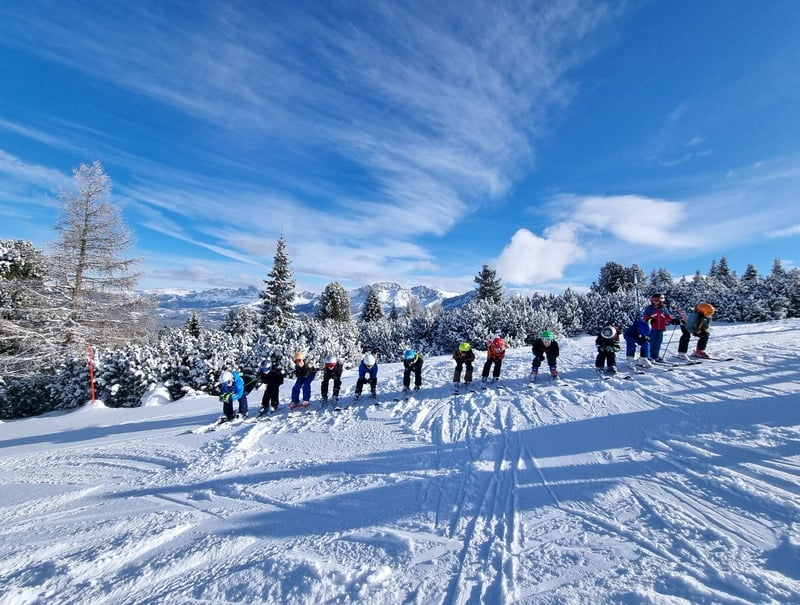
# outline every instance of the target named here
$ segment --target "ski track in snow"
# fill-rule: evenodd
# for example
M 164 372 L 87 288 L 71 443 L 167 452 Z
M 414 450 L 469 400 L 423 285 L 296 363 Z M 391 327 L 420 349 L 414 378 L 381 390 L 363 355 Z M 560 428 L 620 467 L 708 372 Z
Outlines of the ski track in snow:
M 593 371 L 593 337 L 561 339 L 560 382 L 526 385 L 531 353 L 527 347 L 508 352 L 500 386 L 453 395 L 450 382 L 454 362 L 447 356 L 426 359 L 422 391 L 400 401 L 401 365 L 382 365 L 378 408 L 367 397 L 353 403 L 354 371 L 345 372 L 341 413 L 315 402 L 309 411 L 280 411 L 267 420 L 211 427 L 221 404 L 206 396 L 129 410 L 112 410 L 95 403 L 73 412 L 0 423 L 0 603 L 350 603 L 653 603 L 731 604 L 800 602 L 800 366 L 794 343 L 800 320 L 751 325 L 715 325 L 709 351 L 737 358 L 668 371 L 658 366 L 630 379 L 600 380 Z M 257 409 L 261 392 L 250 395 L 251 409 Z

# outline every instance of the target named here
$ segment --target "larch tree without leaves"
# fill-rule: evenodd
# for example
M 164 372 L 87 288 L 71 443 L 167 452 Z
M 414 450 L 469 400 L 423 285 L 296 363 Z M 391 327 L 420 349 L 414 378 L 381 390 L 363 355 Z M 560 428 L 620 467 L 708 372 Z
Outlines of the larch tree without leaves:
M 59 235 L 53 247 L 48 269 L 53 280 L 52 306 L 61 312 L 54 312 L 54 319 L 59 322 L 61 334 L 60 345 L 68 351 L 78 352 L 88 343 L 106 346 L 118 345 L 146 337 L 153 332 L 150 318 L 151 302 L 135 294 L 134 290 L 140 274 L 134 271 L 141 259 L 123 257 L 124 252 L 135 243 L 133 235 L 123 222 L 120 208 L 112 203 L 110 198 L 111 182 L 99 161 L 95 161 L 91 166 L 83 164 L 73 171 L 77 190 L 60 194 L 61 216 L 55 228 Z

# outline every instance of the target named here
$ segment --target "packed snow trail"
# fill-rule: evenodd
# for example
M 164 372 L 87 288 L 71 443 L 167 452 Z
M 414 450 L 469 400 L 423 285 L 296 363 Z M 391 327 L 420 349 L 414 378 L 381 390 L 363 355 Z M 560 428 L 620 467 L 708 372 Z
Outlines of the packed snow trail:
M 561 339 L 560 382 L 526 386 L 531 354 L 526 347 L 508 352 L 501 387 L 452 395 L 452 361 L 446 356 L 426 360 L 423 389 L 406 400 L 392 401 L 401 391 L 400 365 L 382 366 L 381 408 L 352 400 L 355 373 L 345 372 L 342 412 L 314 403 L 309 413 L 280 411 L 268 420 L 206 429 L 220 413 L 216 399 L 203 396 L 134 409 L 108 409 L 97 402 L 75 411 L 0 424 L 0 603 L 381 603 L 777 603 L 800 602 L 800 363 L 795 344 L 799 320 L 754 325 L 716 326 L 709 349 L 737 359 L 726 363 L 705 363 L 673 373 L 656 367 L 630 380 L 599 380 L 593 371 L 593 337 Z

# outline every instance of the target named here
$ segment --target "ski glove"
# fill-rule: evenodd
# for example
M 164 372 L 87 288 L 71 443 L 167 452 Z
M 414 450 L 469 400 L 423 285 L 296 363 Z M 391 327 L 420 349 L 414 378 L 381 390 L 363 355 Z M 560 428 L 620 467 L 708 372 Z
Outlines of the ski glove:
M 219 396 L 220 401 L 225 402 L 230 402 L 232 399 L 232 393 L 224 393 Z
M 680 318 L 673 318 L 670 323 L 672 324 L 670 325 L 680 325 L 681 321 Z

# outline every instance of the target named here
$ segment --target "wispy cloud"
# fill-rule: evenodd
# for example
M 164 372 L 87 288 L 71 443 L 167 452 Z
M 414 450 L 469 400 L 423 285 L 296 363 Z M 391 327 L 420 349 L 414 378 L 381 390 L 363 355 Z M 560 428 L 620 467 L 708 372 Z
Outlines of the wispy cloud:
M 29 16 L 12 24 L 29 50 L 158 101 L 222 130 L 220 157 L 233 155 L 238 147 L 263 148 L 266 141 L 285 146 L 302 159 L 304 150 L 326 150 L 334 160 L 352 165 L 365 176 L 363 191 L 340 196 L 330 185 L 324 211 L 297 191 L 279 193 L 241 182 L 226 191 L 216 187 L 176 190 L 163 182 L 125 193 L 166 214 L 178 214 L 210 238 L 203 245 L 211 248 L 225 233 L 211 231 L 202 221 L 235 225 L 234 218 L 266 213 L 270 224 L 295 233 L 302 254 L 325 234 L 343 251 L 351 244 L 355 253 L 378 234 L 387 241 L 402 241 L 427 234 L 442 235 L 467 216 L 506 193 L 524 169 L 534 161 L 536 136 L 546 128 L 548 115 L 568 102 L 574 91 L 566 73 L 592 54 L 591 34 L 610 17 L 606 8 L 591 2 L 572 1 L 540 5 L 459 3 L 457 8 L 413 3 L 363 3 L 345 15 L 342 7 L 320 5 L 311 11 L 227 7 L 196 11 L 190 28 L 152 7 L 78 7 L 54 19 Z M 409 266 L 401 259 L 385 258 L 386 268 L 401 271 Z M 92 35 L 76 35 L 92 22 Z M 231 218 L 219 217 L 220 206 L 230 211 Z M 330 208 L 348 208 L 348 213 L 330 213 Z M 431 256 L 418 247 L 418 259 Z

